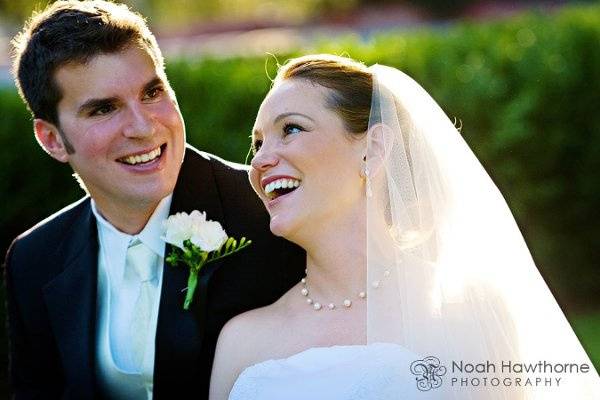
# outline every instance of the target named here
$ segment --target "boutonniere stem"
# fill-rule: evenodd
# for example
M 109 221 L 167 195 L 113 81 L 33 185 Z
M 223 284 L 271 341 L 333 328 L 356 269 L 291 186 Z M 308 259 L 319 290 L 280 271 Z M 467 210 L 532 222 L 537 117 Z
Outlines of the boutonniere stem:
M 188 310 L 193 300 L 198 280 L 198 274 L 205 265 L 223 258 L 235 253 L 250 245 L 252 241 L 242 237 L 239 241 L 227 235 L 219 222 L 207 220 L 205 213 L 194 210 L 189 215 L 185 212 L 172 215 L 163 223 L 164 231 L 163 239 L 174 247 L 166 258 L 167 263 L 172 266 L 183 265 L 189 269 L 188 284 L 183 309 Z

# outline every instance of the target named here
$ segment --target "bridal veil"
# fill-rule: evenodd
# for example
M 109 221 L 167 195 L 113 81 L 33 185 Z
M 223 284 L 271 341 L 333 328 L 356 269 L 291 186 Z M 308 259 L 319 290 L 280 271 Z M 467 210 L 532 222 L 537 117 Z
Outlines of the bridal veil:
M 410 368 L 424 398 L 440 398 L 439 385 L 444 387 L 444 399 L 600 399 L 600 381 L 598 375 L 536 267 L 504 198 L 452 123 L 428 93 L 409 77 L 396 69 L 377 65 L 370 67 L 373 74 L 373 96 L 367 146 L 367 176 L 368 343 L 383 342 L 397 343 L 417 355 Z

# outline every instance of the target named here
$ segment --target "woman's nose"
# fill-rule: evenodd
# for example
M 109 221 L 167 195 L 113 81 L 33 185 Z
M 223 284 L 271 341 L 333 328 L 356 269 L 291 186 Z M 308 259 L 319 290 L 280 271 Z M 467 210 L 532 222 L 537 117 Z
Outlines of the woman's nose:
M 259 150 L 256 154 L 251 161 L 251 166 L 256 169 L 262 172 L 276 165 L 280 161 L 276 154 L 272 151 L 270 151 L 263 146 Z

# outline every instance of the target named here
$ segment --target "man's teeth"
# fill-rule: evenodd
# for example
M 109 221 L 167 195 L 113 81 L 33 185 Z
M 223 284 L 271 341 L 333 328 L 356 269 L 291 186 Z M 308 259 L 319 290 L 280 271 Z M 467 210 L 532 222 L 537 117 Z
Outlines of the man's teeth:
M 121 159 L 121 162 L 122 161 L 128 164 L 133 165 L 141 163 L 144 163 L 153 160 L 159 156 L 160 156 L 161 152 L 161 148 L 159 147 L 154 150 L 148 153 L 142 154 L 141 155 L 129 156 Z
M 266 185 L 264 190 L 267 195 L 271 194 L 274 190 L 282 188 L 296 188 L 300 185 L 300 181 L 295 179 L 278 179 Z

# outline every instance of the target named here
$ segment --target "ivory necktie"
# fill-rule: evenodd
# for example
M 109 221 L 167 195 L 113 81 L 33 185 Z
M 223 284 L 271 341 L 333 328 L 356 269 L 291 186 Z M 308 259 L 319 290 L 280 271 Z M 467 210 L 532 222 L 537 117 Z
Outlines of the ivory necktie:
M 156 265 L 157 255 L 148 247 L 138 240 L 134 240 L 127 251 L 126 260 L 126 268 L 130 268 L 138 276 L 140 288 L 139 294 L 133 308 L 131 319 L 130 335 L 131 339 L 131 354 L 133 363 L 141 370 L 143 366 L 149 335 L 153 334 L 149 328 L 152 315 L 156 291 L 154 280 L 156 273 Z

